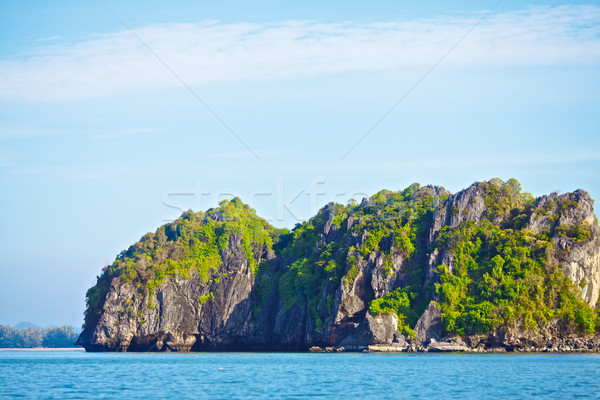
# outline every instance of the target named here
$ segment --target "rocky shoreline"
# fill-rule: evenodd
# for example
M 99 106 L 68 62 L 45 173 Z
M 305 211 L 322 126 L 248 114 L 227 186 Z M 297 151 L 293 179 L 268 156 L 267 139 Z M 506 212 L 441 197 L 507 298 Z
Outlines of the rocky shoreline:
M 531 354 L 548 353 L 562 353 L 566 354 L 579 353 L 600 353 L 600 337 L 586 338 L 575 337 L 563 340 L 557 340 L 538 345 L 526 345 L 522 346 L 508 345 L 487 345 L 483 342 L 479 342 L 476 346 L 472 346 L 476 341 L 468 343 L 459 338 L 455 338 L 445 341 L 437 341 L 433 338 L 427 343 L 423 344 L 406 342 L 402 343 L 382 344 L 359 346 L 328 346 L 324 347 L 316 346 L 312 346 L 308 351 L 312 353 L 331 353 L 354 352 L 383 353 L 527 353 Z

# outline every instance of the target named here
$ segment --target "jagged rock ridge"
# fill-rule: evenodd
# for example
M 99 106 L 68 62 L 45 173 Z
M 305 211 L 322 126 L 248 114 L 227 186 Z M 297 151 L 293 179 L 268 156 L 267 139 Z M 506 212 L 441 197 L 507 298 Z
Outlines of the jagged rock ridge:
M 440 187 L 413 185 L 401 192 L 382 191 L 358 205 L 327 204 L 314 218 L 290 231 L 274 229 L 237 198 L 205 213 L 188 212 L 172 224 L 165 225 L 118 256 L 88 292 L 85 326 L 77 343 L 92 351 L 307 350 L 316 346 L 324 349 L 404 351 L 429 348 L 433 351 L 476 349 L 540 350 L 549 347 L 588 350 L 597 348 L 595 308 L 600 289 L 600 234 L 590 195 L 581 190 L 561 195 L 553 194 L 535 199 L 521 191 L 518 182 L 493 179 L 452 194 Z M 532 303 L 527 296 L 515 297 L 507 304 L 506 293 L 529 284 Z M 539 284 L 552 289 L 548 295 L 540 295 Z M 484 286 L 472 278 L 485 279 Z

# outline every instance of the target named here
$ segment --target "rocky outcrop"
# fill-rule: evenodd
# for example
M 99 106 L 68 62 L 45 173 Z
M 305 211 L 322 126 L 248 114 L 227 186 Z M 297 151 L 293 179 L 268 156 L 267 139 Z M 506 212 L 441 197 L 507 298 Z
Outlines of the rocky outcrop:
M 321 210 L 322 216 L 314 226 L 317 238 L 307 254 L 337 243 L 344 244 L 336 256 L 356 259 L 352 267 L 348 266 L 341 280 L 326 280 L 316 299 L 300 296 L 294 298 L 293 304 L 285 304 L 279 289 L 279 281 L 297 258 L 275 252 L 274 248 L 252 244 L 252 261 L 240 233 L 232 233 L 220 254 L 222 263 L 205 277 L 193 270 L 186 276 L 167 276 L 150 289 L 122 276 L 112 277 L 103 295 L 96 318 L 86 324 L 77 342 L 88 351 L 210 351 L 246 350 L 359 351 L 386 352 L 409 351 L 592 351 L 599 349 L 600 339 L 568 332 L 557 323 L 534 332 L 518 328 L 506 328 L 484 335 L 459 338 L 444 332 L 439 300 L 433 288 L 438 279 L 437 268 L 442 264 L 454 268 L 454 255 L 448 249 L 435 245 L 437 237 L 445 227 L 455 228 L 466 222 L 478 223 L 487 218 L 501 225 L 503 214 L 493 213 L 486 207 L 486 186 L 475 184 L 453 195 L 438 187 L 427 187 L 420 189 L 437 199 L 422 236 L 416 239 L 419 249 L 412 255 L 394 247 L 394 243 L 382 241 L 369 254 L 358 252 L 370 236 L 362 219 L 335 214 L 335 205 L 331 203 Z M 582 297 L 591 307 L 597 304 L 600 291 L 600 232 L 593 210 L 593 201 L 584 190 L 562 195 L 553 194 L 536 199 L 523 222 L 524 226 L 533 233 L 550 232 L 552 244 L 547 256 L 579 289 Z M 423 268 L 424 278 L 421 294 L 426 300 L 414 327 L 414 338 L 399 332 L 399 317 L 393 313 L 372 315 L 369 308 L 371 301 L 408 286 L 416 265 Z M 262 263 L 266 263 L 271 286 L 259 290 L 255 270 Z M 364 199 L 360 207 L 373 207 L 373 200 Z M 222 218 L 219 213 L 214 213 L 216 219 Z
M 223 252 L 221 265 L 206 282 L 195 271 L 188 277 L 167 278 L 152 294 L 119 277 L 112 281 L 104 302 L 100 318 L 97 325 L 84 329 L 77 343 L 92 351 L 183 351 L 217 349 L 227 346 L 234 346 L 243 342 L 244 329 L 250 319 L 252 309 L 249 298 L 255 280 L 245 255 L 240 247 L 240 235 L 230 235 L 228 246 Z M 274 256 L 268 249 L 262 249 L 259 260 L 269 260 Z
M 433 241 L 437 234 L 445 225 L 453 228 L 458 226 L 463 222 L 470 221 L 479 222 L 486 211 L 484 197 L 484 191 L 480 185 L 474 184 L 468 188 L 450 196 L 443 206 L 436 210 L 434 217 L 434 222 L 429 234 L 429 240 Z
M 426 342 L 428 340 L 440 340 L 443 334 L 443 330 L 441 318 L 441 310 L 433 300 L 428 306 L 417 322 L 414 330 L 415 332 L 415 340 L 420 343 Z
M 368 345 L 391 345 L 395 342 L 398 343 L 399 336 L 397 330 L 398 320 L 396 316 L 392 315 L 382 315 L 374 317 L 368 312 L 365 317 L 356 327 L 339 345 L 350 348 Z
M 450 341 L 439 342 L 432 338 L 426 349 L 429 352 L 470 352 L 471 348 L 467 346 L 461 341 L 458 343 Z
M 541 197 L 536 210 L 546 210 L 546 215 L 539 213 L 533 213 L 529 225 L 531 230 L 536 232 L 552 229 L 568 233 L 579 227 L 584 230 L 589 230 L 589 237 L 584 240 L 568 235 L 554 237 L 553 244 L 552 261 L 560 266 L 565 276 L 569 278 L 576 286 L 580 288 L 582 297 L 592 307 L 597 304 L 600 292 L 600 245 L 600 230 L 593 209 L 593 201 L 588 193 L 582 190 L 558 196 Z M 558 219 L 554 220 L 551 216 L 556 216 L 559 208 L 563 209 Z M 545 207 L 551 202 L 550 207 Z

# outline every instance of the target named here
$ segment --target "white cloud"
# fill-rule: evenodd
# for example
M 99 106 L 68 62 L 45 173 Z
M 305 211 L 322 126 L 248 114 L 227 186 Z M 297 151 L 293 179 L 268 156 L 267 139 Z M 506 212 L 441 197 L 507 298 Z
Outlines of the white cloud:
M 30 138 L 34 137 L 47 136 L 65 135 L 84 132 L 95 139 L 113 139 L 136 135 L 148 135 L 167 132 L 173 129 L 167 126 L 145 126 L 130 128 L 113 129 L 109 131 L 105 129 L 95 128 L 87 128 L 65 130 L 58 127 L 43 127 L 32 125 L 0 125 L 0 141 L 15 139 Z
M 216 159 L 234 160 L 255 159 L 255 157 L 253 153 L 247 150 L 242 151 L 226 152 L 216 152 L 207 154 L 208 157 Z M 270 148 L 268 149 L 259 149 L 255 152 L 261 157 L 275 157 L 288 154 L 290 153 L 289 149 L 281 148 Z
M 108 131 L 102 131 L 92 136 L 95 139 L 113 139 L 120 138 L 137 135 L 150 135 L 160 133 L 164 133 L 172 130 L 172 128 L 164 126 L 144 126 L 146 127 L 127 128 L 123 129 L 119 129 Z
M 491 153 L 484 156 L 466 156 L 462 154 L 438 155 L 433 156 L 420 154 L 409 155 L 401 159 L 374 161 L 349 161 L 314 163 L 309 166 L 304 163 L 295 164 L 296 171 L 308 171 L 314 173 L 332 172 L 341 171 L 348 173 L 354 171 L 359 172 L 372 171 L 376 173 L 383 171 L 404 171 L 414 169 L 417 165 L 420 171 L 429 172 L 436 171 L 455 172 L 488 168 L 504 169 L 510 167 L 522 167 L 557 166 L 600 161 L 600 148 L 566 148 L 560 151 L 515 153 L 510 155 Z
M 64 134 L 64 131 L 57 128 L 48 128 L 32 126 L 0 126 L 0 141 L 8 139 L 23 138 Z
M 263 24 L 244 23 L 224 24 L 214 22 L 153 25 L 135 29 L 138 36 L 171 68 L 189 85 L 196 85 L 308 77 L 354 71 L 402 70 L 408 68 L 428 69 L 477 22 L 482 14 L 459 17 L 368 24 L 348 23 L 317 23 L 302 21 L 291 21 Z M 41 46 L 27 54 L 0 61 L 0 98 L 50 101 L 87 98 L 181 85 L 178 81 L 131 32 L 126 30 L 112 34 L 101 34 L 80 42 Z M 553 8 L 533 8 L 521 11 L 489 15 L 444 61 L 444 66 L 454 68 L 494 68 L 569 65 L 598 65 L 600 59 L 600 6 L 562 6 Z
M 5 150 L 7 149 L 1 149 L 0 147 L 0 168 L 11 167 L 18 158 L 17 154 L 11 151 Z

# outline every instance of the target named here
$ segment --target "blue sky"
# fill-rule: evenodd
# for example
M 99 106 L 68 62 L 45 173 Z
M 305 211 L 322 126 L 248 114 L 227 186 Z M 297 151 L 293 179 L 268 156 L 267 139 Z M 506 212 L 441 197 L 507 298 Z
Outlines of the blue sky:
M 584 189 L 600 199 L 600 5 L 596 2 L 437 1 L 421 2 L 245 2 L 208 2 L 110 1 L 2 2 L 0 6 L 0 208 L 4 227 L 0 232 L 0 324 L 29 320 L 42 325 L 63 323 L 81 325 L 85 294 L 103 265 L 147 232 L 176 217 L 182 209 L 205 210 L 233 194 L 241 197 L 277 227 L 291 227 L 330 200 L 345 202 L 385 189 L 400 190 L 413 182 L 441 185 L 454 192 L 480 180 L 516 178 L 535 195 Z

